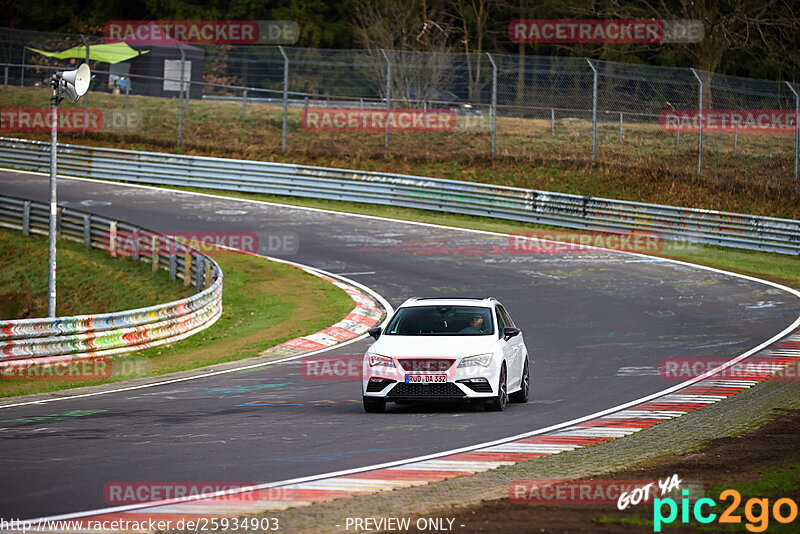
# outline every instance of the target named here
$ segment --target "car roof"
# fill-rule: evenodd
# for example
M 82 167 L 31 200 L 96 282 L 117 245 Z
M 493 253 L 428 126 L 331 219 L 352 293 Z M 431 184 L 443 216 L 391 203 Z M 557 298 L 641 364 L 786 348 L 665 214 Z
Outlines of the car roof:
M 493 297 L 412 297 L 403 302 L 400 307 L 446 305 L 471 305 L 476 306 L 491 307 L 499 302 Z

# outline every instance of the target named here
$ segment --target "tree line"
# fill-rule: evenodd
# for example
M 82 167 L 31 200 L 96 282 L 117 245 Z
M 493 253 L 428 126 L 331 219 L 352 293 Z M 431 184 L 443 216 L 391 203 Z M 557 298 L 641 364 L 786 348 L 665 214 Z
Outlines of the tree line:
M 746 77 L 800 81 L 800 20 L 800 0 L 664 0 L 631 2 L 622 0 L 338 0 L 212 0 L 201 2 L 188 2 L 180 0 L 60 0 L 0 0 L 1 25 L 18 29 L 102 35 L 104 23 L 113 20 L 294 20 L 300 25 L 300 38 L 296 46 L 343 49 L 378 48 L 449 52 L 492 52 L 526 55 L 560 55 L 666 66 L 689 67 Z M 701 42 L 688 44 L 528 44 L 511 42 L 508 35 L 509 22 L 516 19 L 569 19 L 690 19 L 702 21 L 706 37 Z

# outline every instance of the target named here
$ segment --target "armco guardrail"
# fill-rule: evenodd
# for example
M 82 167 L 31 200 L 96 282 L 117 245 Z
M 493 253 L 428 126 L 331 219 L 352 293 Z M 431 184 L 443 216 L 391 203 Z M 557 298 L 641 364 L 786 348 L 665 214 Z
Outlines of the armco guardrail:
M 193 280 L 197 292 L 193 296 L 172 302 L 144 308 L 104 314 L 0 321 L 0 368 L 23 364 L 30 358 L 72 359 L 114 355 L 176 342 L 209 327 L 220 317 L 222 310 L 222 271 L 215 261 L 190 246 L 166 236 L 131 225 L 96 215 L 60 207 L 58 225 L 59 237 L 81 242 L 85 245 L 115 253 L 117 242 L 124 239 L 127 254 L 131 252 L 132 260 L 148 262 L 154 267 L 168 269 L 172 279 L 181 278 L 186 286 Z M 32 234 L 47 235 L 49 208 L 47 204 L 0 196 L 0 227 L 19 229 L 26 235 Z
M 800 254 L 800 221 L 706 210 L 640 203 L 477 183 L 394 174 L 264 162 L 122 150 L 72 145 L 59 145 L 59 171 L 65 175 L 141 183 L 174 185 L 370 203 L 480 216 L 485 216 L 571 228 L 601 231 L 621 231 L 642 230 L 660 233 L 665 238 L 788 254 Z M 49 168 L 49 143 L 0 136 L 0 164 L 17 168 L 47 172 Z

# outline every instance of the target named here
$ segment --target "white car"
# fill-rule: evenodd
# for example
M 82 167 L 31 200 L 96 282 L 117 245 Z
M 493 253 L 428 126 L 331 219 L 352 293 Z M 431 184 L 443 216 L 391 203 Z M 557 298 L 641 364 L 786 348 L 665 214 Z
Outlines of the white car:
M 527 403 L 530 386 L 530 369 L 527 350 L 521 332 L 502 305 L 495 298 L 410 298 L 395 311 L 384 332 L 379 326 L 368 331 L 375 340 L 364 355 L 362 392 L 365 412 L 383 412 L 387 401 L 403 404 L 420 401 L 468 401 L 485 403 L 488 410 L 503 411 L 508 401 Z

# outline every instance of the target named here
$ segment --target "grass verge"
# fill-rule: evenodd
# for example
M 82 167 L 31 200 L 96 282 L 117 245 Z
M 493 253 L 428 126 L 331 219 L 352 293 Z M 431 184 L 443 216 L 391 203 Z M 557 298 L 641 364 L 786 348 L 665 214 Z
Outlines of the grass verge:
M 128 259 L 113 257 L 102 251 L 85 247 L 79 243 L 62 239 L 58 241 L 57 258 L 57 315 L 64 316 L 104 313 L 149 306 L 190 296 L 194 291 L 168 279 L 168 273 L 163 270 L 153 273 L 147 264 L 132 262 Z M 0 229 L 0 300 L 0 319 L 18 319 L 47 316 L 47 284 L 48 242 L 45 236 L 24 236 L 18 230 Z
M 114 357 L 114 366 L 137 370 L 120 377 L 99 381 L 29 380 L 0 380 L 0 397 L 42 393 L 71 388 L 96 385 L 126 379 L 170 373 L 252 357 L 268 348 L 293 338 L 321 330 L 347 314 L 354 306 L 352 299 L 338 288 L 293 266 L 277 263 L 255 256 L 220 252 L 211 254 L 224 271 L 223 315 L 213 326 L 177 344 L 145 350 L 131 355 Z M 165 293 L 161 293 L 152 303 L 163 302 Z M 139 268 L 130 261 L 119 260 L 123 265 Z M 165 272 L 163 277 L 176 288 L 183 287 L 169 280 Z M 81 246 L 77 254 L 85 253 Z

